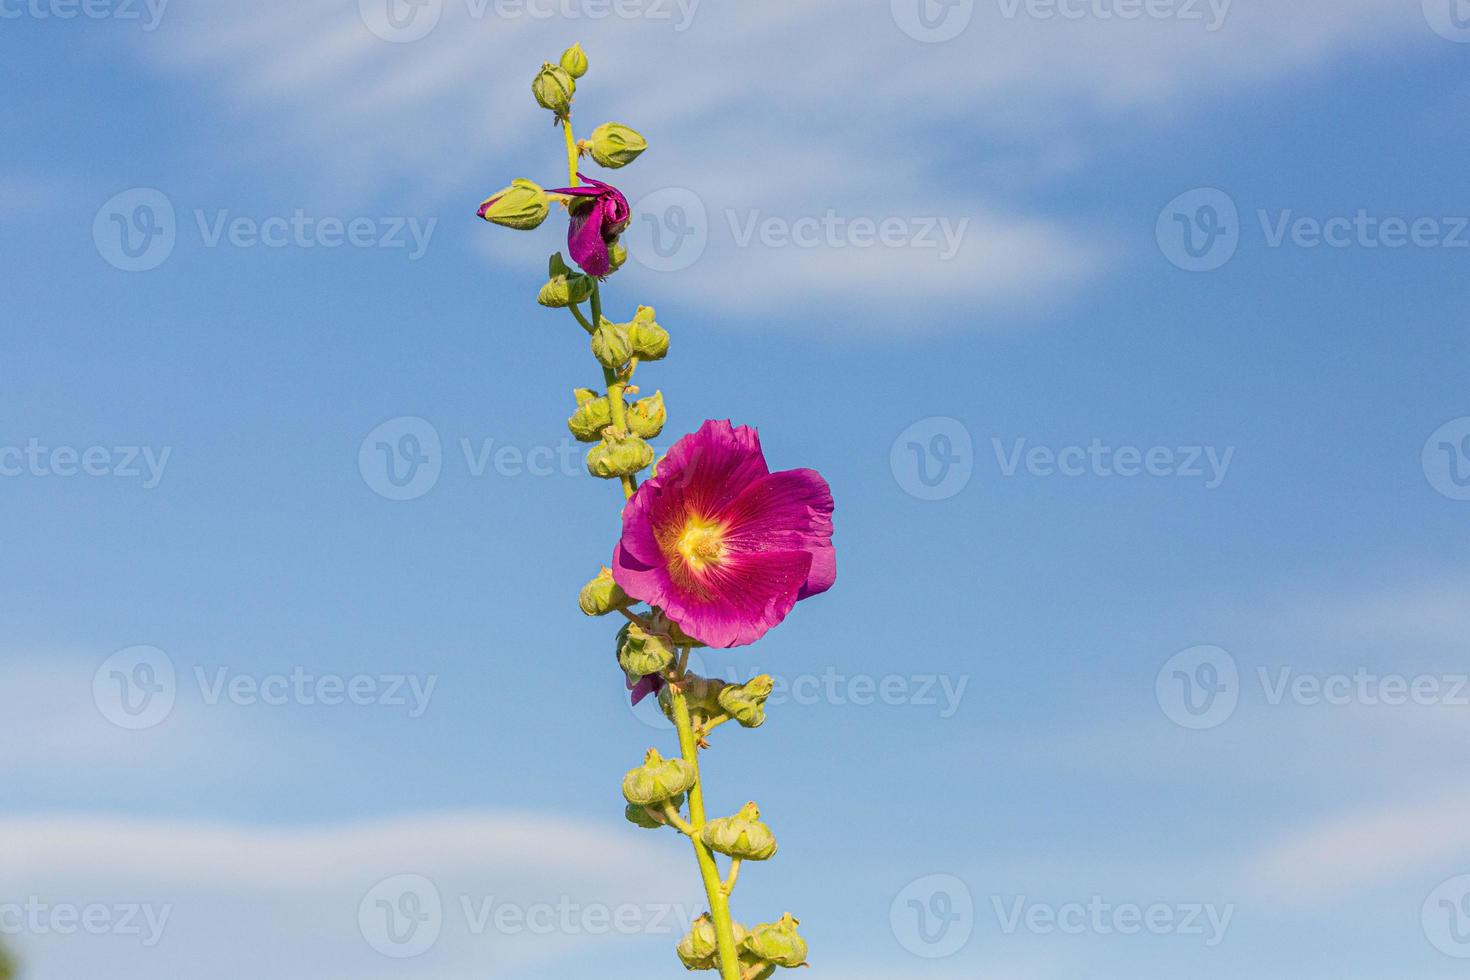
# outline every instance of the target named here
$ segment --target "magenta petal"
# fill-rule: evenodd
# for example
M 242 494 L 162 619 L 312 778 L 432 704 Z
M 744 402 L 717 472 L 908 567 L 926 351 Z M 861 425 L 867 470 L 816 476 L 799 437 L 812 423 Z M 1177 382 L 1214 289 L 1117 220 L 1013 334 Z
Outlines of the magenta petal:
M 572 216 L 568 234 L 568 247 L 573 261 L 589 275 L 600 277 L 608 274 L 612 268 L 607 244 L 602 233 L 602 228 L 605 206 L 603 201 L 597 200 L 588 209 Z
M 630 680 L 627 683 L 627 687 L 631 694 L 631 704 L 636 705 L 649 695 L 657 693 L 663 686 L 663 680 L 657 675 L 647 675 L 640 678 L 636 683 Z
M 746 552 L 769 550 L 808 551 L 813 557 L 810 576 L 797 597 L 803 599 L 824 592 L 834 584 L 836 573 L 835 553 L 831 541 L 833 531 L 832 516 L 834 505 L 829 486 L 816 470 L 800 469 L 771 474 L 747 487 L 723 513 L 728 526 L 727 544 L 732 550 Z
M 811 555 L 804 552 L 765 552 L 733 556 L 709 574 L 709 593 L 691 591 L 674 586 L 663 608 L 685 632 L 712 647 L 725 648 L 752 643 L 782 621 L 791 611 L 811 569 Z
M 762 451 L 757 430 L 747 426 L 733 427 L 728 420 L 708 420 L 696 432 L 677 441 L 658 465 L 657 484 L 676 496 L 696 514 L 711 516 L 718 514 L 746 488 L 769 473 Z

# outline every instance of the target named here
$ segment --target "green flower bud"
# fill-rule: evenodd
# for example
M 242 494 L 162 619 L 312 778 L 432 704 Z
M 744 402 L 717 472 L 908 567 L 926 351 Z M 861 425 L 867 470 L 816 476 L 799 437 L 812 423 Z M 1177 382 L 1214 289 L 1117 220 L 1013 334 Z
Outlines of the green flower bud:
M 640 305 L 633 321 L 627 325 L 627 335 L 633 354 L 641 360 L 650 361 L 662 359 L 667 353 L 669 345 L 669 334 L 654 321 L 654 309 Z
M 530 230 L 539 227 L 549 213 L 549 200 L 541 187 L 530 180 L 518 177 L 510 185 L 483 201 L 478 214 L 486 220 L 499 225 L 519 230 Z
M 603 567 L 598 575 L 582 587 L 579 597 L 579 604 L 582 611 L 589 616 L 601 616 L 633 604 L 633 600 L 614 581 L 610 569 Z
M 625 820 L 645 829 L 661 829 L 666 825 L 654 817 L 645 807 L 631 804 L 627 804 L 625 808 Z
M 742 950 L 758 960 L 781 967 L 794 968 L 804 965 L 807 957 L 807 944 L 797 933 L 798 921 L 787 912 L 778 922 L 757 925 L 741 943 Z
M 661 829 L 669 825 L 656 808 L 651 811 L 646 806 L 629 804 L 625 808 L 625 817 L 629 822 L 646 829 Z M 669 801 L 676 811 L 682 808 L 685 796 L 681 793 Z
M 649 465 L 654 457 L 654 450 L 645 440 L 635 435 L 620 435 L 610 428 L 603 432 L 601 441 L 588 451 L 586 458 L 587 469 L 592 475 L 606 479 L 611 479 L 634 475 Z
M 741 969 L 742 980 L 768 980 L 776 971 L 776 966 L 758 959 L 747 953 L 742 952 L 739 957 L 739 962 Z
M 624 265 L 627 260 L 628 254 L 626 247 L 620 243 L 613 243 L 609 248 L 610 272 L 616 271 Z
M 562 116 L 568 113 L 576 88 L 573 76 L 563 67 L 545 63 L 533 81 L 532 88 L 536 100 L 541 106 Z
M 679 943 L 676 950 L 681 962 L 690 970 L 718 970 L 718 947 L 716 930 L 711 916 L 706 912 L 691 923 L 691 930 Z M 732 923 L 735 940 L 737 946 L 747 937 L 747 931 L 738 923 Z
M 724 713 L 718 702 L 719 692 L 726 686 L 726 682 L 718 679 L 704 678 L 690 673 L 682 683 L 687 704 L 691 714 L 696 720 L 717 718 Z M 672 691 L 666 685 L 658 694 L 660 707 L 668 718 L 673 721 Z
M 584 302 L 591 294 L 593 282 L 590 278 L 569 268 L 564 261 L 560 253 L 555 253 L 551 258 L 549 264 L 549 279 L 539 292 L 537 300 L 541 305 L 554 308 L 561 308 Z
M 578 408 L 568 419 L 568 427 L 572 435 L 580 442 L 595 442 L 599 440 L 604 429 L 611 425 L 611 403 L 607 397 L 599 395 L 590 389 L 579 389 L 574 393 L 578 401 Z
M 761 675 L 742 685 L 728 685 L 720 691 L 718 698 L 721 708 L 745 728 L 759 728 L 765 721 L 764 704 L 772 692 L 775 681 L 768 675 Z
M 589 153 L 598 164 L 609 169 L 620 168 L 634 161 L 647 147 L 646 141 L 637 131 L 620 123 L 610 122 L 598 126 L 584 143 Z
M 651 623 L 656 631 L 669 634 L 677 646 L 702 647 L 706 645 L 685 634 L 679 626 L 667 617 L 663 611 L 659 610 L 654 613 L 651 619 Z
M 654 395 L 638 400 L 628 407 L 626 414 L 628 428 L 633 433 L 646 439 L 655 438 L 662 432 L 666 419 L 666 411 L 661 391 L 657 391 Z
M 649 749 L 643 765 L 628 772 L 623 779 L 622 788 L 623 794 L 628 803 L 643 806 L 654 806 L 675 798 L 691 789 L 696 781 L 695 769 L 681 759 L 664 759 L 656 749 Z
M 588 71 L 588 60 L 580 44 L 575 42 L 574 45 L 564 51 L 559 59 L 560 66 L 574 79 L 582 77 Z
M 628 325 L 613 323 L 603 317 L 591 337 L 591 347 L 594 357 L 605 367 L 616 370 L 622 367 L 634 355 L 629 336 Z
M 761 861 L 771 858 L 777 852 L 777 841 L 769 827 L 758 819 L 760 815 L 756 803 L 748 803 L 734 816 L 709 820 L 700 834 L 704 842 L 711 850 L 742 860 Z
M 669 637 L 647 632 L 637 625 L 630 623 L 626 638 L 619 652 L 619 664 L 631 678 L 661 673 L 669 668 L 674 662 L 675 654 Z

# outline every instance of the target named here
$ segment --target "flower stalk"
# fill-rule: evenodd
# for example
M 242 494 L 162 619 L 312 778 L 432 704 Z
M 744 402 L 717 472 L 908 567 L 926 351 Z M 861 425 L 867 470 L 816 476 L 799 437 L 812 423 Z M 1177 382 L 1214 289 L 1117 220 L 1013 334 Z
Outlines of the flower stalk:
M 601 369 L 604 390 L 577 389 L 568 428 L 579 441 L 591 443 L 586 464 L 593 476 L 618 480 L 624 495 L 623 534 L 610 563 L 579 592 L 579 607 L 588 617 L 620 613 L 624 620 L 615 647 L 634 703 L 655 692 L 677 735 L 680 757 L 667 760 L 654 749 L 622 780 L 626 820 L 647 830 L 673 829 L 690 840 L 709 908 L 677 946 L 678 957 L 688 969 L 717 971 L 722 980 L 766 980 L 777 968 L 805 966 L 805 948 L 791 916 L 747 930 L 732 917 L 730 901 L 745 861 L 765 861 L 776 854 L 776 841 L 753 802 L 733 816 L 708 819 L 699 755 L 715 728 L 732 720 L 747 730 L 762 726 L 773 679 L 764 675 L 740 686 L 698 676 L 688 669 L 692 646 L 730 647 L 753 642 L 787 615 L 796 602 L 827 590 L 836 576 L 831 539 L 831 495 L 824 480 L 812 470 L 769 472 L 755 430 L 712 421 L 676 442 L 647 481 L 638 478 L 656 456 L 648 441 L 660 435 L 668 415 L 661 390 L 628 405 L 637 367 L 666 357 L 670 338 L 649 306 L 639 306 L 630 322 L 616 323 L 604 315 L 603 281 L 619 269 L 628 255 L 618 239 L 632 218 L 628 202 L 616 188 L 578 172 L 584 150 L 596 164 L 615 170 L 632 163 L 648 146 L 640 133 L 620 123 L 604 123 L 584 145 L 576 142 L 571 104 L 588 65 L 585 53 L 576 45 L 538 72 L 531 91 L 563 130 L 569 184 L 551 191 L 522 178 L 481 204 L 480 217 L 520 231 L 537 228 L 556 202 L 567 209 L 569 265 L 560 252 L 552 256 L 537 302 L 544 307 L 565 307 L 586 336 Z M 721 874 L 719 855 L 729 857 L 728 873 Z M 711 510 L 710 501 L 723 501 L 724 511 Z

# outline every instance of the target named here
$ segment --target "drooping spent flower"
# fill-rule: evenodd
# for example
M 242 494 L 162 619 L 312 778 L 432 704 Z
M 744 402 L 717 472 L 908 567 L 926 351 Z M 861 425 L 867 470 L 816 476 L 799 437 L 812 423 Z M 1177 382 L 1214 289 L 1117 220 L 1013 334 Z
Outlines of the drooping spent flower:
M 789 615 L 796 602 L 830 589 L 836 578 L 835 552 L 831 543 L 833 502 L 827 482 L 814 470 L 802 469 L 770 473 L 755 429 L 707 420 L 696 433 L 681 438 L 658 464 L 655 475 L 642 484 L 625 507 L 623 533 L 613 557 L 613 577 L 629 595 L 662 609 L 684 632 L 710 646 L 725 648 L 754 642 Z
M 570 196 L 576 199 L 569 204 L 571 219 L 568 236 L 569 251 L 573 261 L 589 275 L 601 277 L 611 273 L 613 266 L 609 250 L 631 221 L 631 210 L 624 195 L 611 185 L 577 174 L 583 184 L 575 187 L 554 189 L 548 193 Z

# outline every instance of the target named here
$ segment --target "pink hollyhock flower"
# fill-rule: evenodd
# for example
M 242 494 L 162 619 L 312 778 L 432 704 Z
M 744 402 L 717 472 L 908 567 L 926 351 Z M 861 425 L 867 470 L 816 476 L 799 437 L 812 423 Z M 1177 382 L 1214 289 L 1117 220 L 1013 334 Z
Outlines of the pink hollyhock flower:
M 788 615 L 797 601 L 828 590 L 835 581 L 835 553 L 831 542 L 833 501 L 827 482 L 814 469 L 769 472 L 755 428 L 733 426 L 727 421 L 706 421 L 697 432 L 680 439 L 657 465 L 657 475 L 644 482 L 624 509 L 622 536 L 613 556 L 613 578 L 629 595 L 662 609 L 685 633 L 712 647 L 726 648 L 754 642 Z
M 609 247 L 627 227 L 631 218 L 631 211 L 625 196 L 611 185 L 577 174 L 585 185 L 551 190 L 550 194 L 566 195 L 579 198 L 570 205 L 571 221 L 568 236 L 568 247 L 572 258 L 587 274 L 598 277 L 607 275 L 611 270 Z

